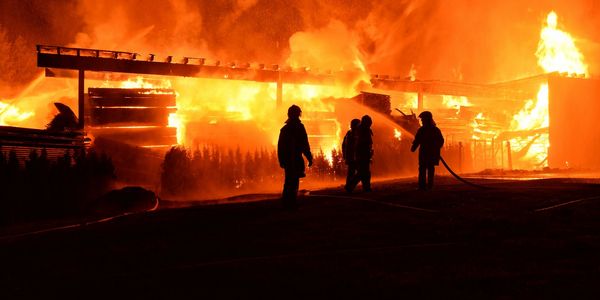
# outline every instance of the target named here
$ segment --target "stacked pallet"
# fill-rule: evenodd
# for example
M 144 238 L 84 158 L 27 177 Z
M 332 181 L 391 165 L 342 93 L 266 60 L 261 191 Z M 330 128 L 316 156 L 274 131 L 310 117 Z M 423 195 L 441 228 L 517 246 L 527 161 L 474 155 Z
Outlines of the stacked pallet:
M 151 147 L 169 147 L 177 143 L 177 129 L 169 126 L 169 114 L 176 112 L 176 96 L 174 91 L 170 89 L 131 89 L 109 88 L 90 88 L 88 91 L 89 101 L 86 124 L 90 124 L 89 131 L 93 136 L 129 144 L 134 146 Z

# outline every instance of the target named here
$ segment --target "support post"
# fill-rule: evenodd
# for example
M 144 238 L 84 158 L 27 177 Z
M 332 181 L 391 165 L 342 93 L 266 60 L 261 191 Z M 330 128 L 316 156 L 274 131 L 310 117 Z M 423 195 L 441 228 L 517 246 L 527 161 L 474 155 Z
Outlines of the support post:
M 507 141 L 507 154 L 508 170 L 512 170 L 512 159 L 511 148 L 510 141 Z
M 504 170 L 504 150 L 503 143 L 504 142 L 500 141 L 500 146 L 499 146 L 501 154 L 501 169 Z
M 423 111 L 424 107 L 423 109 L 423 94 L 422 92 L 418 92 L 418 101 L 417 105 L 418 103 L 417 111 L 419 112 Z
M 496 164 L 496 157 L 495 144 L 495 140 L 493 137 L 491 140 L 491 164 L 490 168 L 493 169 L 495 168 Z
M 84 99 L 85 94 L 84 93 L 84 77 L 85 71 L 82 69 L 79 70 L 78 83 L 78 113 L 79 129 L 83 129 L 85 124 L 84 123 L 85 114 L 84 105 L 85 100 Z
M 462 171 L 463 152 L 463 147 L 462 142 L 460 142 L 458 143 L 459 147 L 458 164 L 459 173 L 460 172 L 462 173 L 463 169 Z
M 282 74 L 280 70 L 278 73 L 277 89 L 276 98 L 276 107 L 279 108 L 282 106 L 282 98 L 283 93 L 282 88 L 283 90 Z
M 477 148 L 478 144 L 477 140 L 472 140 L 472 150 L 473 148 L 472 155 L 472 167 L 474 170 L 478 170 L 478 165 L 479 160 L 477 156 L 478 153 Z
M 487 145 L 487 140 L 483 140 L 483 159 L 484 169 L 487 169 L 488 167 L 488 162 Z

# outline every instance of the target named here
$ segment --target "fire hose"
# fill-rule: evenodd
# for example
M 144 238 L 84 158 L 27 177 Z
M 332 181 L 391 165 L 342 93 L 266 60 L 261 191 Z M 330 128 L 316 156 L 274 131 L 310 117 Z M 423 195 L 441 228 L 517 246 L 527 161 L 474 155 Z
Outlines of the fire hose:
M 491 187 L 487 186 L 480 185 L 469 181 L 463 178 L 454 172 L 446 162 L 443 158 L 444 157 L 440 156 L 440 159 L 444 166 L 448 171 L 451 175 L 452 175 L 458 180 L 463 183 L 467 184 L 467 185 L 482 189 L 492 189 Z
M 440 159 L 445 167 L 451 175 L 461 182 L 470 186 L 483 189 L 491 189 L 491 187 L 489 187 L 473 183 L 461 177 L 453 171 L 443 158 L 440 155 Z M 403 130 L 408 133 L 408 134 L 414 138 L 414 135 L 409 129 L 402 127 L 402 131 Z M 401 113 L 404 117 L 408 117 L 410 116 L 406 114 L 400 110 L 401 109 L 396 108 L 397 111 Z M 412 115 L 411 113 L 412 119 L 416 121 L 416 116 L 412 110 L 411 111 Z

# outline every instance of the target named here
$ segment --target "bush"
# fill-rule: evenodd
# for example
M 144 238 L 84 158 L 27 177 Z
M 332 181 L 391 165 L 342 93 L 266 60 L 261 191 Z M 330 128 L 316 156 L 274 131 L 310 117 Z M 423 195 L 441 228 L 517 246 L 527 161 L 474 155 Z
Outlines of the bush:
M 113 165 L 111 160 L 105 153 L 99 156 L 94 149 L 65 150 L 64 154 L 55 161 L 49 160 L 46 149 L 31 151 L 27 159 L 21 165 L 14 149 L 6 152 L 0 148 L 0 188 L 2 195 L 0 202 L 0 222 L 3 223 L 45 218 L 49 218 L 80 215 L 92 200 L 112 189 L 115 178 Z

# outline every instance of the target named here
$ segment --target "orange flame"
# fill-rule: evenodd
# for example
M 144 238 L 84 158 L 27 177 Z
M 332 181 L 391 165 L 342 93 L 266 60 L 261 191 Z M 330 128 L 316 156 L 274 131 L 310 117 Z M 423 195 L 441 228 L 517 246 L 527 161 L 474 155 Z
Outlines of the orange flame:
M 558 15 L 553 11 L 548 14 L 546 21 L 546 26 L 542 29 L 536 55 L 538 58 L 538 64 L 547 72 L 565 72 L 572 75 L 584 74 L 588 78 L 588 67 L 584 62 L 584 58 L 575 44 L 574 40 L 569 33 L 563 31 L 557 28 L 558 22 Z
M 0 125 L 5 126 L 16 125 L 34 116 L 36 114 L 31 111 L 23 111 L 17 107 L 5 102 L 0 101 Z
M 547 15 L 545 27 L 541 30 L 540 39 L 537 49 L 536 54 L 538 58 L 538 64 L 546 72 L 558 72 L 565 73 L 569 76 L 589 76 L 588 67 L 584 62 L 584 57 L 577 48 L 573 39 L 570 34 L 558 29 L 558 16 L 553 10 Z M 549 127 L 548 96 L 548 84 L 545 83 L 540 86 L 536 99 L 528 100 L 520 111 L 514 116 L 509 130 L 532 130 Z M 536 139 L 529 149 L 525 158 L 532 159 L 538 163 L 545 165 L 544 161 L 547 155 L 549 144 L 549 139 L 548 134 L 543 134 L 533 137 Z M 511 145 L 513 150 L 517 151 L 530 141 L 526 139 L 516 139 Z

